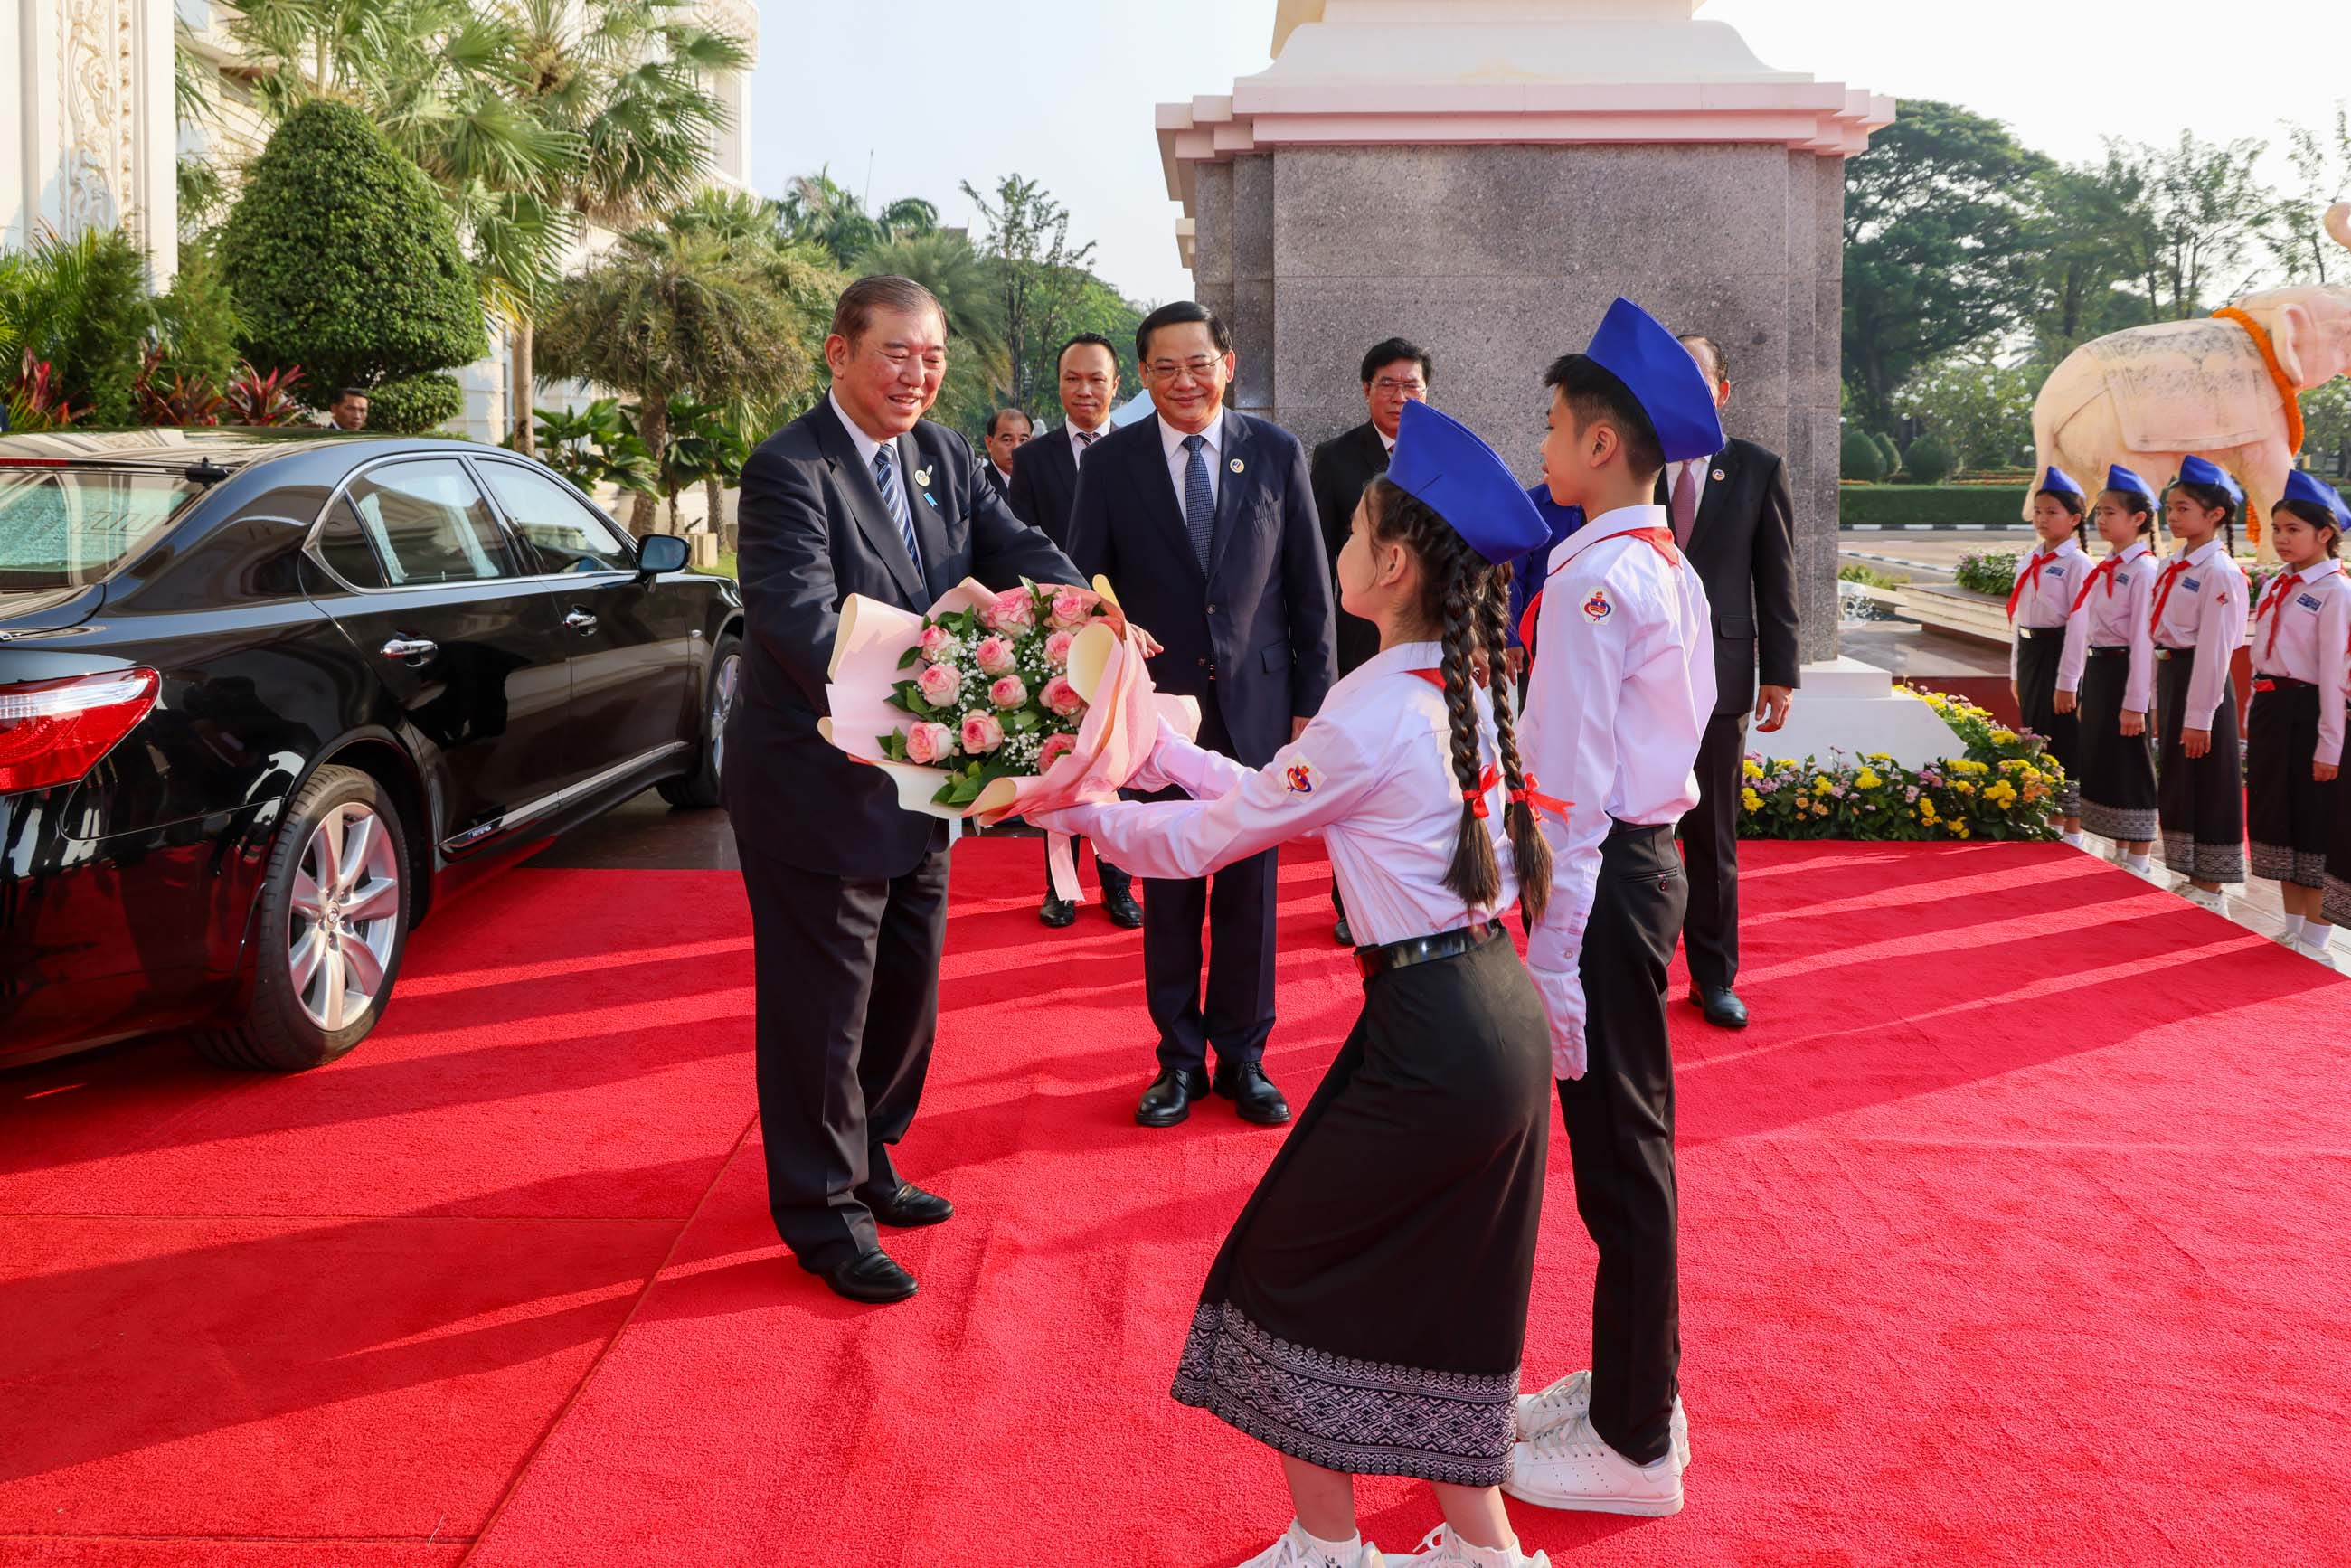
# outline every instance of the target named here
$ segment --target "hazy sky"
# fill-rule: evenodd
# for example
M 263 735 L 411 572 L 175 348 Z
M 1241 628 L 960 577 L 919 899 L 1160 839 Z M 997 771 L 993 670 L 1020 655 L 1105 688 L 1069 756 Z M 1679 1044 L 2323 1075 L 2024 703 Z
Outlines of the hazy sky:
M 1133 298 L 1159 301 L 1190 292 L 1172 234 L 1180 209 L 1167 199 L 1152 123 L 1155 103 L 1230 90 L 1231 79 L 1266 68 L 1275 0 L 1103 0 L 1086 5 L 1026 0 L 759 0 L 764 37 L 750 99 L 750 174 L 760 192 L 776 195 L 790 175 L 827 164 L 846 185 L 883 198 L 920 194 L 938 204 L 949 224 L 976 219 L 958 181 L 987 189 L 1007 171 L 1039 179 L 1073 212 L 1072 236 L 1097 242 L 1096 269 Z M 2278 119 L 2325 120 L 2351 90 L 2351 5 L 2340 0 L 2141 0 L 2126 8 L 2112 0 L 1709 0 L 1698 16 L 1736 26 L 1766 64 L 1896 96 L 1946 99 L 2008 121 L 2027 144 L 2069 161 L 2095 156 L 2104 135 L 2167 142 L 2189 127 L 2210 138 L 2275 137 Z

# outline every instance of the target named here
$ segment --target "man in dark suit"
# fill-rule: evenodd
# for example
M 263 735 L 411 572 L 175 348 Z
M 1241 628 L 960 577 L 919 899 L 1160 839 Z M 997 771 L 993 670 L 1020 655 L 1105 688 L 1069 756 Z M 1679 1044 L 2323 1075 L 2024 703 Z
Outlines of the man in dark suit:
M 1080 465 L 1094 443 L 1107 435 L 1119 381 L 1115 350 L 1106 337 L 1085 332 L 1068 340 L 1058 356 L 1057 389 L 1065 414 L 1065 427 L 1023 444 L 1015 455 L 1008 501 L 1017 515 L 1066 549 Z M 1130 929 L 1142 925 L 1144 916 L 1126 872 L 1101 858 L 1097 848 L 1096 861 L 1104 912 L 1114 925 Z M 1076 907 L 1055 892 L 1049 869 L 1039 919 L 1049 927 L 1064 928 L 1075 923 Z M 1072 839 L 1073 860 L 1081 854 L 1085 840 Z
M 1367 351 L 1360 364 L 1368 420 L 1314 447 L 1310 469 L 1314 500 L 1332 573 L 1337 669 L 1343 676 L 1378 653 L 1377 628 L 1337 607 L 1336 563 L 1352 530 L 1353 515 L 1366 486 L 1388 468 L 1405 402 L 1426 400 L 1434 365 L 1427 352 L 1400 337 L 1385 340 Z M 1343 946 L 1354 945 L 1335 877 L 1331 889 L 1336 918 L 1334 939 Z
M 1155 309 L 1137 329 L 1137 353 L 1156 414 L 1104 437 L 1081 466 L 1071 518 L 1071 552 L 1084 571 L 1107 576 L 1127 613 L 1164 645 L 1150 665 L 1158 690 L 1199 700 L 1201 745 L 1260 767 L 1302 729 L 1335 678 L 1330 578 L 1301 444 L 1277 425 L 1222 408 L 1236 362 L 1229 329 L 1203 305 L 1183 300 Z M 1136 1120 L 1148 1127 L 1176 1124 L 1210 1089 L 1233 1099 L 1242 1118 L 1268 1125 L 1287 1122 L 1290 1110 L 1260 1065 L 1273 1020 L 1277 852 L 1270 850 L 1200 880 L 1146 883 L 1144 926 L 1147 1001 L 1159 1032 L 1159 1073 L 1140 1101 Z M 1201 985 L 1203 914 L 1212 928 L 1205 1004 Z M 1213 1080 L 1205 1068 L 1211 1046 L 1218 1061 Z
M 819 732 L 840 607 L 850 592 L 919 612 L 968 575 L 995 587 L 1079 580 L 1074 567 L 1049 539 L 1019 522 L 987 486 L 964 438 L 921 417 L 938 396 L 947 353 L 943 312 L 927 289 L 899 277 L 862 277 L 841 295 L 824 350 L 833 386 L 826 400 L 760 444 L 743 469 L 739 575 L 747 613 L 744 688 L 729 720 L 722 790 L 738 845 L 755 935 L 757 1080 L 772 1217 L 800 1264 L 847 1299 L 878 1303 L 912 1296 L 916 1281 L 880 1248 L 875 1225 L 925 1226 L 951 1217 L 951 1204 L 902 1179 L 889 1152 L 911 1125 L 934 1040 L 946 916 L 949 835 L 945 821 L 900 810 L 891 780 L 833 747 Z
M 979 465 L 981 476 L 1001 498 L 1008 499 L 1017 450 L 1030 439 L 1034 423 L 1022 409 L 1008 407 L 992 412 L 985 428 L 983 447 L 988 461 Z
M 1747 726 L 1750 709 L 1762 734 L 1783 727 L 1800 676 L 1791 486 L 1784 459 L 1757 444 L 1734 438 L 1714 457 L 1667 465 L 1656 495 L 1705 587 L 1713 619 L 1718 699 L 1697 759 L 1700 802 L 1680 823 L 1689 894 L 1683 937 L 1695 1000 L 1709 1022 L 1729 1029 L 1745 1028 L 1749 1010 L 1733 989 L 1738 966 L 1737 824 Z M 1730 385 L 1720 349 L 1704 335 L 1686 334 L 1680 339 L 1716 391 L 1718 405 L 1727 404 Z

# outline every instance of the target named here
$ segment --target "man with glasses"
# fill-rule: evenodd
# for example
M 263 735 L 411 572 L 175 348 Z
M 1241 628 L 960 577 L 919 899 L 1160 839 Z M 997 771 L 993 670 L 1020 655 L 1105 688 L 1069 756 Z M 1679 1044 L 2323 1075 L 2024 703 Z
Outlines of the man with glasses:
M 1405 403 L 1426 399 L 1434 365 L 1427 352 L 1398 336 L 1377 343 L 1364 357 L 1361 368 L 1368 420 L 1315 447 L 1311 464 L 1311 487 L 1332 575 L 1337 668 L 1343 676 L 1379 652 L 1376 627 L 1336 607 L 1335 564 L 1351 531 L 1354 511 L 1366 486 L 1387 470 Z M 1353 946 L 1343 900 L 1334 878 L 1331 895 L 1336 916 L 1334 937 L 1341 945 Z
M 1156 414 L 1102 438 L 1080 467 L 1068 549 L 1084 572 L 1106 574 L 1128 614 L 1164 645 L 1150 665 L 1157 689 L 1198 699 L 1201 745 L 1259 768 L 1306 727 L 1335 677 L 1330 567 L 1319 531 L 1304 448 L 1280 427 L 1222 406 L 1236 364 L 1229 329 L 1202 304 L 1183 300 L 1155 309 L 1137 329 L 1137 354 Z M 1201 880 L 1147 882 L 1144 902 L 1146 996 L 1159 1038 L 1159 1072 L 1138 1103 L 1137 1123 L 1157 1128 L 1179 1124 L 1210 1090 L 1232 1099 L 1242 1119 L 1267 1125 L 1287 1123 L 1290 1108 L 1260 1065 L 1274 1018 L 1276 853 L 1270 850 Z M 1205 998 L 1202 989 L 1203 916 L 1211 929 Z M 1212 1046 L 1217 1061 L 1213 1079 L 1206 1069 Z

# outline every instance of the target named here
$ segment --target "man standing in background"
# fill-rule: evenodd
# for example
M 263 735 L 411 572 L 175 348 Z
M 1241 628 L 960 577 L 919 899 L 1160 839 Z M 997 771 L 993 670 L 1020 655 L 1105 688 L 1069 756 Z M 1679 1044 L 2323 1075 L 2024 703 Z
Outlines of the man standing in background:
M 1033 425 L 1029 416 L 1016 406 L 996 410 L 986 425 L 984 445 L 987 460 L 982 466 L 982 476 L 1000 498 L 1008 499 L 1016 451 L 1030 439 Z

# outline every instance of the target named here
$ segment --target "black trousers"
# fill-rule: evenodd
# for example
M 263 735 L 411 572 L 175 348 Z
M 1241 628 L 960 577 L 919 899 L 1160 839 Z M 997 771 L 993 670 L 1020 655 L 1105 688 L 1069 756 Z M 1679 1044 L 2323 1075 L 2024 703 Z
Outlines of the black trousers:
M 929 854 L 909 873 L 895 878 L 852 879 L 806 872 L 737 840 L 755 936 L 757 1082 L 771 1210 L 778 1233 L 804 1267 L 817 1273 L 879 1244 L 869 1204 L 895 1191 L 901 1180 L 889 1153 L 914 1120 L 935 1034 L 948 879 L 948 852 Z
M 1102 857 L 1098 846 L 1095 859 L 1102 893 L 1107 897 L 1130 891 L 1133 880 L 1129 873 Z M 1071 843 L 1073 866 L 1081 862 L 1086 841 L 1083 837 L 1073 837 Z M 1045 891 L 1048 897 L 1053 896 L 1050 861 L 1045 869 Z
M 1186 880 L 1144 879 L 1143 933 L 1147 1007 L 1160 1035 L 1156 1056 L 1163 1068 L 1200 1070 L 1212 1045 L 1219 1064 L 1246 1065 L 1260 1061 L 1274 1020 L 1277 852 L 1270 850 L 1225 867 L 1208 878 Z M 1204 701 L 1198 745 L 1230 756 L 1236 751 L 1212 701 Z M 1203 992 L 1203 918 L 1210 934 Z M 1187 799 L 1176 789 L 1158 798 Z
M 1687 915 L 1682 937 L 1693 987 L 1732 988 L 1739 967 L 1737 822 L 1749 713 L 1744 710 L 1710 716 L 1694 765 L 1701 793 L 1698 805 L 1681 819 L 1677 829 L 1685 852 L 1687 884 Z
M 1586 1074 L 1557 1084 L 1581 1215 L 1599 1253 L 1593 1302 L 1591 1420 L 1601 1439 L 1635 1464 L 1653 1463 L 1667 1452 L 1679 1358 L 1673 1068 L 1667 1015 L 1667 972 L 1689 894 L 1669 828 L 1617 825 L 1604 842 L 1601 869 L 1579 961 L 1586 1004 Z

